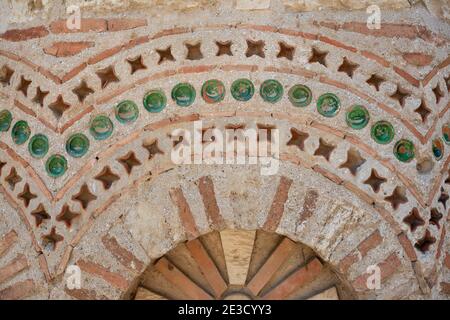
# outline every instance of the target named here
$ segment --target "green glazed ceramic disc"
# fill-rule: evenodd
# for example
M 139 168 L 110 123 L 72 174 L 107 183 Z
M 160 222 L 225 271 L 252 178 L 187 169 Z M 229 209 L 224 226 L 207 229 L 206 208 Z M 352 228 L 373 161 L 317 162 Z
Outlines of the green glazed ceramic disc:
M 44 157 L 47 153 L 49 148 L 49 144 L 48 139 L 45 135 L 41 134 L 36 134 L 30 139 L 28 147 L 30 154 L 35 158 L 39 159 Z
M 144 95 L 143 103 L 146 110 L 152 113 L 156 113 L 160 112 L 166 107 L 167 101 L 165 94 L 162 91 L 158 90 L 152 90 L 148 92 L 147 92 L 145 96 Z
M 386 144 L 390 143 L 393 139 L 395 134 L 393 126 L 388 122 L 386 121 L 378 121 L 372 126 L 371 131 L 371 136 L 374 140 L 375 141 L 380 144 Z
M 401 139 L 395 144 L 394 149 L 394 154 L 399 161 L 404 162 L 410 162 L 415 156 L 415 148 L 412 142 L 408 140 L 404 139 Z

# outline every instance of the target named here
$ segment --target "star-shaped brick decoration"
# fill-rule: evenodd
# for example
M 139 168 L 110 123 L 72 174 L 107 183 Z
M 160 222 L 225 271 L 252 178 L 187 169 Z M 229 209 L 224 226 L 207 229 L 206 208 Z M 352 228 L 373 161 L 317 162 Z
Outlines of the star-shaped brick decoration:
M 316 62 L 326 67 L 326 58 L 328 54 L 329 53 L 325 51 L 321 51 L 313 47 L 312 49 L 312 53 L 309 59 L 309 63 L 316 63 Z
M 68 229 L 69 228 L 72 226 L 72 221 L 80 216 L 80 214 L 72 211 L 71 210 L 67 204 L 65 205 L 64 205 L 60 213 L 56 218 L 57 221 L 61 221 L 65 223 Z
M 409 226 L 412 233 L 413 232 L 420 226 L 422 226 L 426 223 L 420 215 L 419 211 L 415 206 L 410 212 L 403 220 L 403 222 Z
M 221 41 L 216 41 L 216 44 L 218 48 L 216 55 L 216 56 L 220 56 L 224 55 L 233 56 L 231 49 L 232 42 L 231 41 L 219 42 Z
M 306 140 L 309 136 L 309 134 L 307 133 L 302 132 L 294 128 L 291 128 L 290 133 L 291 131 L 291 139 L 287 142 L 287 146 L 296 146 L 302 151 L 304 151 L 304 144 Z
M 408 202 L 408 200 L 406 196 L 406 193 L 403 187 L 401 187 L 397 186 L 391 195 L 387 197 L 385 197 L 385 200 L 391 203 L 392 208 L 395 210 L 397 210 L 400 205 Z
M 376 193 L 378 193 L 380 189 L 381 185 L 387 181 L 388 180 L 383 177 L 381 177 L 375 169 L 372 169 L 371 171 L 371 175 L 369 176 L 367 180 L 364 181 L 364 184 L 367 184 L 371 186 L 372 190 Z
M 164 154 L 164 152 L 159 148 L 158 144 L 158 140 L 154 140 L 150 142 L 144 142 L 143 147 L 144 148 L 149 152 L 149 156 L 148 159 L 150 160 L 155 156 L 158 154 Z
M 114 69 L 113 66 L 109 66 L 105 68 L 97 71 L 96 73 L 98 77 L 99 77 L 101 81 L 101 85 L 102 89 L 106 88 L 109 84 L 120 81 L 116 74 Z
M 439 83 L 438 83 L 434 89 L 432 89 L 433 93 L 434 93 L 435 97 L 436 104 L 440 104 L 439 103 L 443 97 L 443 92 L 441 91 Z
M 374 87 L 378 92 L 380 89 L 381 84 L 385 81 L 385 79 L 375 74 L 373 74 L 366 82 L 370 85 Z
M 23 77 L 25 76 L 21 76 L 21 79 L 19 84 L 17 88 L 17 92 L 18 91 L 22 92 L 25 97 L 27 97 L 29 85 L 33 82 L 30 80 L 28 80 Z
M 294 55 L 295 51 L 295 47 L 289 45 L 283 42 L 279 42 L 279 53 L 277 54 L 277 58 L 285 58 L 291 61 L 293 60 Z
M 424 99 L 422 99 L 421 102 L 420 106 L 416 109 L 415 108 L 414 112 L 418 113 L 421 118 L 423 124 L 424 123 L 425 123 L 428 117 L 431 112 L 432 111 L 428 108 Z
M 257 41 L 247 40 L 247 44 L 246 57 L 250 57 L 254 55 L 258 56 L 262 58 L 265 58 L 264 47 L 264 41 L 261 40 Z
M 123 166 L 128 174 L 131 174 L 132 171 L 135 166 L 137 166 L 141 165 L 141 163 L 136 157 L 134 152 L 130 151 L 129 153 L 122 157 L 117 159 Z
M 95 178 L 95 179 L 100 181 L 103 185 L 104 189 L 106 190 L 110 189 L 113 184 L 120 179 L 120 177 L 112 172 L 109 166 L 106 166 Z
M 22 179 L 17 173 L 16 169 L 14 167 L 12 168 L 11 169 L 9 174 L 5 179 L 5 180 L 8 184 L 9 185 L 11 190 L 14 190 L 17 183 L 21 182 L 22 180 Z
M 447 192 L 442 188 L 441 189 L 441 194 L 438 200 L 438 202 L 440 202 L 443 206 L 446 211 L 446 205 L 449 198 L 449 196 Z
M 321 156 L 325 158 L 328 162 L 330 159 L 330 157 L 332 153 L 336 146 L 328 143 L 326 142 L 321 138 L 319 138 L 319 145 L 314 154 L 314 156 Z
M 62 241 L 64 238 L 64 237 L 56 233 L 56 227 L 52 227 L 51 231 L 49 234 L 45 235 L 42 236 L 43 241 L 43 245 L 45 249 L 53 251 L 56 249 L 58 243 Z
M 64 112 L 68 110 L 70 107 L 70 105 L 65 102 L 62 96 L 63 95 L 58 95 L 58 96 L 55 102 L 54 102 L 48 106 L 49 108 L 53 113 L 56 118 L 59 119 L 63 116 Z
M 396 90 L 390 97 L 397 101 L 403 108 L 405 105 L 406 98 L 409 96 L 409 93 L 398 86 Z
M 28 208 L 30 201 L 38 197 L 30 191 L 30 188 L 28 183 L 26 183 L 22 192 L 18 196 L 18 198 L 22 199 L 26 208 Z
M 434 225 L 438 228 L 440 228 L 440 221 L 443 217 L 443 214 L 436 208 L 432 208 L 430 211 L 430 218 L 429 220 L 430 224 Z
M 94 90 L 88 86 L 85 80 L 82 80 L 80 84 L 71 91 L 77 96 L 80 103 L 83 103 L 87 96 L 95 92 L 94 91 Z
M 3 167 L 6 165 L 6 162 L 4 162 L 0 161 L 0 175 L 1 177 Z
M 360 155 L 359 151 L 352 148 L 348 150 L 347 155 L 347 160 L 338 167 L 341 168 L 346 168 L 350 171 L 352 175 L 356 175 L 358 169 L 367 161 Z
M 13 70 L 6 65 L 4 65 L 0 70 L 0 82 L 2 85 L 3 86 L 8 86 L 11 84 L 11 80 L 13 73 L 14 75 L 14 70 Z
M 157 54 L 158 52 L 159 58 L 158 64 L 160 64 L 166 61 L 175 61 L 175 59 L 172 54 L 171 51 L 171 46 L 170 46 L 165 49 L 156 49 Z
M 72 199 L 73 200 L 79 202 L 84 210 L 87 209 L 88 206 L 90 202 L 95 200 L 98 198 L 93 194 L 91 193 L 87 185 L 85 183 L 80 189 L 79 193 L 73 196 Z
M 339 68 L 338 67 L 338 72 L 343 72 L 347 74 L 352 79 L 355 71 L 359 66 L 359 65 L 350 61 L 345 57 L 344 57 L 343 61 Z
M 42 205 L 44 204 L 39 204 L 37 208 L 31 212 L 31 215 L 35 218 L 36 226 L 37 227 L 39 227 L 44 221 L 49 219 L 51 218 L 50 216 L 45 209 L 46 208 Z
M 126 60 L 129 64 L 131 68 L 131 74 L 133 74 L 138 71 L 147 69 L 147 68 L 143 61 L 142 55 L 137 56 L 139 57 L 134 58 L 130 58 Z
M 201 43 L 199 42 L 200 43 L 192 44 L 186 43 L 187 52 L 186 59 L 191 60 L 199 60 L 203 58 L 203 55 L 201 51 Z
M 44 91 L 39 87 L 37 87 L 36 90 L 36 94 L 32 100 L 33 102 L 39 104 L 42 108 L 44 104 L 44 102 L 45 97 L 49 94 L 49 91 Z
M 431 234 L 429 230 L 426 230 L 425 234 L 424 235 L 421 239 L 419 239 L 415 245 L 415 247 L 423 253 L 427 252 L 430 248 L 436 241 L 436 240 Z

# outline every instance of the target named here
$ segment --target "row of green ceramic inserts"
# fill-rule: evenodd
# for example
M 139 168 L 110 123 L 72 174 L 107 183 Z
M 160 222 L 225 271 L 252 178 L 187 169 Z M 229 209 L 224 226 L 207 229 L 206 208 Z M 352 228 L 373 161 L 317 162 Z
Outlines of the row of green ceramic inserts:
M 105 140 L 112 135 L 114 127 L 113 123 L 107 116 L 99 115 L 92 120 L 90 126 L 90 134 L 97 140 Z M 325 93 L 317 99 L 317 109 L 320 114 L 326 117 L 333 117 L 337 115 L 341 106 L 340 100 L 335 94 Z M 369 113 L 365 107 L 355 104 L 346 114 L 346 124 L 353 129 L 361 129 L 366 127 L 370 119 Z M 86 154 L 89 148 L 89 140 L 83 133 L 77 133 L 69 137 L 66 143 L 66 150 L 69 155 L 75 158 L 79 158 Z M 209 80 L 204 83 L 201 90 L 203 99 L 208 103 L 214 103 L 224 100 L 225 90 L 223 83 L 218 80 Z M 172 90 L 172 98 L 178 106 L 188 107 L 195 101 L 195 89 L 188 83 L 179 83 Z M 133 122 L 139 117 L 139 107 L 132 101 L 126 100 L 119 103 L 115 108 L 116 119 L 123 124 Z M 378 144 L 388 144 L 394 139 L 394 128 L 388 121 L 378 121 L 371 127 L 371 136 Z M 288 92 L 290 102 L 297 107 L 305 107 L 311 104 L 312 98 L 312 91 L 306 85 L 296 84 Z M 279 101 L 283 94 L 283 87 L 277 80 L 265 80 L 260 88 L 260 94 L 265 101 L 272 103 Z M 151 112 L 160 112 L 166 107 L 167 101 L 165 94 L 160 90 L 151 90 L 144 97 L 143 102 L 145 109 Z M 238 79 L 231 85 L 231 92 L 234 98 L 239 101 L 249 101 L 254 93 L 254 87 L 251 81 L 247 79 Z M 43 158 L 48 152 L 48 138 L 41 134 L 37 134 L 30 139 L 28 150 L 34 158 Z M 402 162 L 410 162 L 414 157 L 414 146 L 411 141 L 403 139 L 394 144 L 394 155 Z M 65 172 L 67 165 L 66 159 L 61 155 L 51 156 L 47 162 L 47 170 L 51 176 L 60 176 Z M 13 141 L 20 145 L 27 141 L 31 133 L 30 129 L 25 121 L 21 120 L 14 125 L 12 132 Z M 8 131 L 12 121 L 12 114 L 7 110 L 2 110 L 0 114 L 0 131 Z M 440 160 L 443 156 L 445 146 L 440 138 L 435 138 L 432 145 L 432 151 L 436 159 Z M 450 145 L 450 124 L 445 124 L 442 129 L 443 138 L 446 143 Z

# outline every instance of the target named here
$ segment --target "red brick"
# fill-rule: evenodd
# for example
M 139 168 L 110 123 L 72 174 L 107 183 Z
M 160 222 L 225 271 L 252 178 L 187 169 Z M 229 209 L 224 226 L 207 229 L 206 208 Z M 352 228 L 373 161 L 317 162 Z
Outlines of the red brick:
M 367 58 L 377 62 L 385 67 L 389 67 L 390 65 L 390 63 L 388 61 L 381 57 L 371 52 L 363 50 L 362 52 L 361 50 L 361 54 Z
M 102 243 L 121 264 L 127 268 L 131 270 L 140 272 L 143 271 L 144 266 L 143 262 L 138 259 L 129 251 L 120 245 L 115 237 L 111 237 L 106 234 L 102 239 Z
M 147 26 L 147 20 L 145 19 L 122 19 L 119 18 L 115 19 L 109 19 L 107 22 L 107 30 L 110 31 L 116 31 L 127 30 L 145 26 Z
M 381 281 L 384 281 L 394 274 L 401 266 L 401 261 L 395 253 L 392 253 L 390 256 L 377 265 L 380 269 L 381 275 Z M 364 273 L 355 279 L 352 284 L 354 289 L 359 291 L 363 291 L 367 290 L 367 279 L 372 274 Z
M 286 177 L 282 176 L 279 183 L 278 188 L 274 197 L 270 210 L 268 214 L 267 219 L 263 227 L 265 231 L 266 230 L 272 232 L 276 230 L 282 218 L 284 211 L 285 203 L 288 198 L 288 193 L 291 185 L 293 181 Z
M 315 258 L 305 266 L 296 271 L 287 278 L 272 290 L 267 293 L 263 298 L 269 300 L 279 300 L 288 298 L 290 294 L 291 294 L 298 288 L 305 285 L 315 279 L 321 272 L 323 267 L 320 261 L 316 258 Z
M 23 281 L 15 283 L 15 284 L 0 291 L 0 300 L 16 300 L 25 298 L 30 296 L 34 294 L 35 289 L 35 285 L 33 281 L 34 280 L 29 279 L 24 281 Z
M 433 56 L 422 53 L 416 52 L 412 52 L 410 53 L 406 53 L 402 54 L 403 59 L 410 64 L 416 66 L 421 67 L 429 65 L 433 60 Z
M 191 73 L 198 73 L 211 72 L 217 67 L 214 65 L 201 65 L 199 66 L 190 66 L 182 67 L 178 69 L 178 73 L 182 74 Z
M 243 71 L 254 72 L 258 70 L 258 66 L 256 65 L 225 65 L 220 67 L 220 69 L 224 71 Z
M 417 256 L 414 248 L 406 235 L 403 232 L 397 236 L 399 241 L 403 248 L 408 258 L 413 262 L 417 260 Z
M 331 181 L 339 185 L 342 184 L 343 180 L 341 178 L 330 171 L 318 165 L 314 165 L 312 168 L 314 171 L 320 174 Z
M 121 290 L 126 290 L 129 288 L 129 284 L 128 280 L 119 274 L 110 271 L 105 267 L 93 262 L 80 260 L 76 263 L 82 271 L 101 278 L 115 287 Z
M 186 247 L 187 247 L 191 255 L 195 260 L 198 266 L 207 280 L 214 292 L 216 298 L 219 298 L 222 294 L 228 287 L 221 275 L 214 262 L 211 258 L 208 253 L 203 246 L 200 240 L 196 239 L 186 243 Z
M 188 239 L 193 239 L 198 237 L 199 233 L 197 229 L 196 223 L 186 199 L 185 198 L 183 192 L 181 188 L 172 188 L 169 192 L 171 198 L 174 204 L 177 206 L 180 219 L 182 223 L 186 233 Z
M 366 256 L 369 251 L 375 248 L 380 245 L 383 240 L 378 229 L 375 231 L 358 245 L 358 249 L 361 254 L 362 257 Z
M 217 204 L 215 192 L 213 182 L 210 176 L 203 176 L 198 181 L 198 186 L 200 194 L 202 198 L 206 213 L 210 221 L 216 227 L 220 227 L 224 225 L 223 219 L 220 213 L 220 210 Z
M 338 265 L 338 269 L 341 273 L 346 274 L 352 265 L 356 263 L 359 259 L 357 254 L 355 253 L 350 253 L 341 260 Z
M 36 117 L 36 113 L 30 108 L 26 106 L 17 100 L 14 100 L 14 105 L 22 111 L 27 114 L 33 117 Z
M 258 271 L 246 287 L 255 295 L 258 295 L 259 293 L 270 280 L 283 264 L 289 257 L 293 251 L 295 247 L 295 243 L 288 238 L 284 238 L 283 240 Z
M 353 193 L 357 196 L 362 200 L 368 204 L 371 205 L 376 201 L 365 192 L 360 189 L 355 185 L 352 183 L 348 181 L 344 181 L 342 184 L 344 187 Z
M 75 67 L 68 72 L 62 77 L 61 82 L 63 83 L 68 81 L 77 75 L 83 70 L 87 67 L 87 63 L 83 63 Z
M 13 245 L 17 240 L 17 232 L 16 234 L 15 230 L 11 230 L 3 236 L 0 240 L 0 257 L 2 257 Z
M 180 27 L 178 28 L 168 29 L 160 31 L 153 36 L 152 35 L 151 39 L 155 39 L 160 38 L 165 36 L 176 35 L 180 34 L 187 33 L 191 32 L 191 29 L 182 27 Z
M 88 64 L 91 65 L 95 64 L 114 55 L 121 51 L 123 49 L 123 45 L 119 45 L 103 51 L 90 58 L 89 57 Z
M 450 295 L 450 283 L 446 282 L 441 282 L 440 284 L 441 288 L 441 292 L 446 295 Z
M 107 300 L 107 297 L 103 296 L 104 295 L 98 296 L 95 290 L 83 289 L 73 289 L 71 290 L 67 288 L 65 288 L 65 292 L 70 296 L 76 299 L 81 300 Z
M 69 29 L 67 26 L 67 19 L 57 20 L 50 24 L 50 31 L 57 34 L 62 33 L 66 33 L 89 32 L 105 32 L 107 29 L 107 24 L 106 20 L 102 19 L 81 19 L 80 29 Z
M 175 266 L 169 261 L 164 257 L 155 262 L 155 269 L 162 273 L 162 275 L 174 285 L 180 289 L 185 295 L 191 299 L 209 300 L 213 298 L 200 287 L 198 286 Z
M 421 86 L 420 85 L 420 81 L 404 70 L 394 66 L 394 71 L 403 78 L 411 84 L 417 87 Z
M 1 283 L 13 277 L 25 269 L 28 268 L 28 263 L 26 258 L 23 254 L 19 254 L 16 258 L 12 260 L 9 264 L 0 269 L 0 283 Z
M 316 208 L 319 195 L 317 191 L 313 189 L 311 189 L 306 192 L 303 205 L 301 212 L 299 214 L 299 218 L 298 223 L 300 223 L 309 219 L 315 211 Z
M 448 253 L 447 252 L 444 260 L 444 264 L 447 269 L 450 269 L 450 254 Z
M 319 36 L 318 39 L 323 42 L 327 43 L 333 46 L 346 50 L 353 52 L 357 52 L 357 49 L 353 47 L 346 45 L 336 40 L 332 39 L 328 37 L 323 36 Z
M 49 33 L 47 29 L 43 26 L 36 26 L 38 27 L 34 27 L 26 29 L 11 29 L 0 35 L 0 39 L 1 38 L 5 40 L 15 42 L 24 41 L 32 39 L 44 37 L 48 35 Z
M 71 42 L 63 41 L 59 42 L 55 42 L 50 46 L 43 49 L 46 54 L 52 55 L 58 57 L 66 57 L 73 56 L 81 52 L 86 49 L 94 46 L 96 43 L 88 41 Z

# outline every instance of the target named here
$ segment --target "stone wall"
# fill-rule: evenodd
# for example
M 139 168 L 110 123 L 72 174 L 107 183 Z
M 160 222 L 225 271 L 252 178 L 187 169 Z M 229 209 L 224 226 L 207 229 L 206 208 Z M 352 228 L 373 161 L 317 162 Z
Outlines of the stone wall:
M 380 30 L 366 28 L 367 13 L 360 8 L 362 1 L 310 1 L 319 7 L 306 7 L 302 1 L 168 1 L 154 1 L 149 5 L 139 1 L 83 1 L 81 29 L 68 29 L 65 8 L 78 1 L 41 1 L 2 2 L 8 24 L 0 38 L 0 298 L 59 298 L 115 299 L 128 297 L 146 266 L 181 242 L 206 233 L 227 228 L 261 229 L 281 234 L 310 247 L 352 285 L 359 298 L 448 298 L 450 282 L 448 227 L 449 171 L 449 89 L 450 66 L 446 2 L 437 7 L 435 2 L 380 1 L 382 21 Z M 277 128 L 280 133 L 280 170 L 274 177 L 261 177 L 256 166 L 175 166 L 170 158 L 173 128 L 191 128 L 196 120 L 202 120 L 205 128 Z M 383 289 L 372 291 L 364 287 L 366 267 L 375 263 L 382 269 Z M 83 270 L 83 289 L 67 290 L 65 272 L 69 265 L 77 265 Z M 192 216 L 186 219 L 186 206 L 171 198 L 170 191 L 181 189 Z M 205 82 L 225 95 L 209 96 L 203 89 Z M 181 84 L 188 94 L 179 96 L 174 90 Z M 337 5 L 342 11 L 329 17 Z

